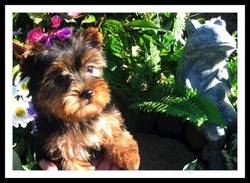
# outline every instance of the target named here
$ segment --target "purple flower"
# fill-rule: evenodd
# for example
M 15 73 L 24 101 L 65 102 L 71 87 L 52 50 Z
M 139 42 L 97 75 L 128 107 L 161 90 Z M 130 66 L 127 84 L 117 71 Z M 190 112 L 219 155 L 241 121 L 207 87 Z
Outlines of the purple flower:
M 55 34 L 54 33 L 50 35 L 46 38 L 45 43 L 46 48 L 47 47 L 51 46 L 51 44 L 50 40 L 56 38 Z
M 56 38 L 60 40 L 61 41 L 65 40 L 68 37 L 72 34 L 72 30 L 67 28 L 63 28 L 59 30 L 52 33 L 48 36 L 45 37 L 45 36 L 40 39 L 40 42 L 44 43 L 46 47 L 52 46 L 51 45 L 51 40 L 56 39 Z
M 32 122 L 32 129 L 33 131 L 37 131 L 38 130 L 37 127 L 37 113 L 34 109 L 32 105 L 30 104 L 28 108 L 27 109 L 28 113 L 32 116 L 33 116 L 34 120 Z
M 32 105 L 28 105 L 30 106 L 27 108 L 28 113 L 34 117 L 34 118 L 37 117 L 37 114 Z
M 67 28 L 62 28 L 62 29 L 57 31 L 56 33 L 55 31 L 55 35 L 58 36 L 56 37 L 62 41 L 68 37 L 72 34 L 72 30 Z
M 35 118 L 32 123 L 32 130 L 34 131 L 38 131 L 37 123 L 37 119 Z

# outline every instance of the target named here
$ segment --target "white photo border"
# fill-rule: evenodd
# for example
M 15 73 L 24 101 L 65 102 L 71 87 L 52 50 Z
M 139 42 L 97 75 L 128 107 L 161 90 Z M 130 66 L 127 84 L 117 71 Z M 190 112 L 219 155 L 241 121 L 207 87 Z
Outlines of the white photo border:
M 243 5 L 149 5 L 70 5 L 5 5 L 5 177 L 8 178 L 245 178 L 245 6 Z M 13 57 L 12 42 L 13 39 L 12 34 L 13 30 L 12 13 L 17 12 L 22 13 L 33 12 L 55 12 L 59 12 L 83 12 L 104 13 L 108 13 L 112 11 L 112 13 L 137 12 L 169 12 L 222 13 L 237 13 L 238 43 L 238 123 L 238 170 L 222 171 L 179 171 L 173 170 L 139 171 L 60 171 L 56 172 L 52 171 L 22 171 L 12 170 L 13 159 L 12 152 L 12 111 L 12 107 L 10 102 L 12 98 L 12 61 Z

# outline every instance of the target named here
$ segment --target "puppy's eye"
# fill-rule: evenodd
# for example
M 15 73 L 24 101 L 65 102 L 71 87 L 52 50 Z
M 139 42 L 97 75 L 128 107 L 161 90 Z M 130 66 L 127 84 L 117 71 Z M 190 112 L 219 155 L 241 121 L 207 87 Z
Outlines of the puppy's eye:
M 60 75 L 56 75 L 55 79 L 55 83 L 59 86 L 67 84 L 69 84 L 69 78 L 66 76 Z
M 87 72 L 92 73 L 93 73 L 93 66 L 87 66 Z

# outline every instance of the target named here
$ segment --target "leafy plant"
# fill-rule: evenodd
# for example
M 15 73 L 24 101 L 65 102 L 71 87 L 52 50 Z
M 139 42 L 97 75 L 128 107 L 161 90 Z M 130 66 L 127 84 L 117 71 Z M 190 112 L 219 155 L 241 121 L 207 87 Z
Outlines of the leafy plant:
M 135 120 L 140 111 L 147 112 L 151 114 L 164 114 L 173 116 L 177 116 L 200 127 L 207 121 L 212 121 L 220 126 L 225 126 L 217 108 L 209 101 L 195 92 L 183 86 L 177 86 L 174 81 L 177 66 L 181 56 L 187 37 L 185 30 L 185 26 L 190 17 L 188 13 L 171 13 L 167 12 L 159 13 L 154 13 L 81 13 L 77 14 L 73 17 L 66 13 L 13 13 L 13 19 L 14 41 L 25 44 L 27 35 L 30 30 L 37 27 L 41 27 L 44 32 L 51 30 L 51 18 L 55 15 L 59 15 L 62 21 L 60 27 L 74 27 L 75 31 L 86 28 L 97 23 L 100 18 L 105 17 L 99 29 L 104 37 L 103 47 L 108 66 L 104 72 L 104 76 L 108 82 L 110 86 L 114 103 L 122 110 L 127 125 L 130 130 L 133 130 L 134 125 L 137 121 Z M 26 128 L 18 127 L 13 127 L 13 147 L 14 169 L 20 169 L 20 161 L 24 170 L 39 169 L 36 160 L 36 156 L 31 148 L 33 141 L 33 130 L 32 123 L 28 123 Z M 232 78 L 232 85 L 235 92 L 230 95 L 230 99 L 234 107 L 237 109 L 237 52 L 235 52 L 228 62 Z M 236 149 L 227 149 L 225 153 L 228 160 L 228 164 L 233 170 L 236 155 L 231 153 Z M 17 61 L 13 59 L 13 81 L 21 70 Z
M 196 92 L 186 87 L 175 84 L 171 85 L 170 84 L 166 85 L 159 85 L 153 89 L 156 91 L 150 91 L 150 95 L 147 95 L 142 101 L 132 105 L 131 108 L 135 109 L 139 109 L 144 111 L 158 113 L 163 113 L 167 115 L 175 116 L 183 118 L 183 119 L 193 123 L 199 128 L 203 125 L 205 121 L 209 121 L 213 122 L 217 125 L 222 127 L 226 127 L 219 110 L 211 101 L 204 97 L 200 95 Z

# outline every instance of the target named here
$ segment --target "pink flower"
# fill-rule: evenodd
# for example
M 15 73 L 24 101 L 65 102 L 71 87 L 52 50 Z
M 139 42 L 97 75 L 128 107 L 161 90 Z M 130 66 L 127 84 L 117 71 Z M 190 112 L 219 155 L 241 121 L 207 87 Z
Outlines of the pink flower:
M 66 14 L 72 18 L 79 16 L 79 14 L 82 14 L 79 12 L 70 12 Z
M 30 44 L 32 44 L 36 42 L 39 42 L 41 38 L 45 37 L 48 35 L 43 33 L 41 28 L 39 27 L 36 28 L 31 30 L 27 35 L 27 40 L 28 40 Z
M 52 17 L 51 16 L 52 25 L 53 23 L 52 27 L 56 27 L 60 26 L 60 24 L 62 20 L 61 21 L 60 16 L 56 15 Z

